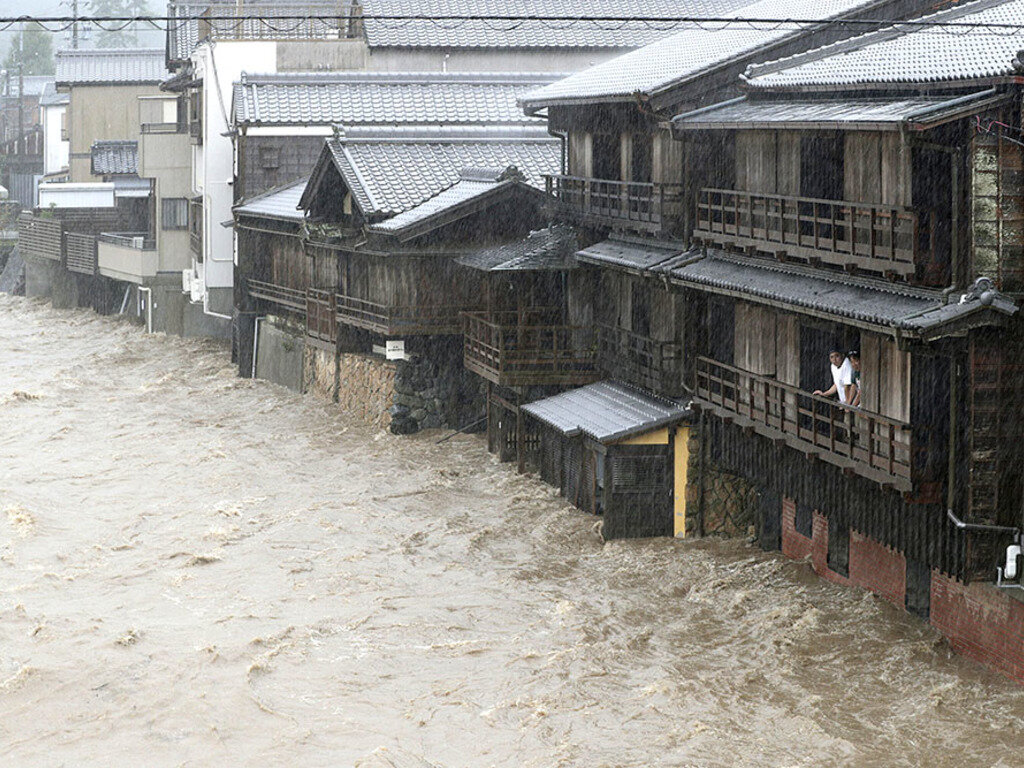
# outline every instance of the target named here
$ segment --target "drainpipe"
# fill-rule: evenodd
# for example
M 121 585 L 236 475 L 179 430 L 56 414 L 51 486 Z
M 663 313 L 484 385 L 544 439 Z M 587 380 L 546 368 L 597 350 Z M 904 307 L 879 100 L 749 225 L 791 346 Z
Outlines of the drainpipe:
M 266 318 L 262 317 L 256 317 L 254 320 L 254 335 L 253 346 L 252 363 L 251 378 L 256 379 L 257 362 L 258 346 L 260 323 Z

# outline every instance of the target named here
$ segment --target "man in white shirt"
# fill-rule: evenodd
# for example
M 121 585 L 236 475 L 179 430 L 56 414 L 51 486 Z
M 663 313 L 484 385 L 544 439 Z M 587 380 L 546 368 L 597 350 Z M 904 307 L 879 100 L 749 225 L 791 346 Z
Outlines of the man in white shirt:
M 844 404 L 851 402 L 854 393 L 853 370 L 850 361 L 843 352 L 834 348 L 829 355 L 831 372 L 834 384 L 826 391 L 816 390 L 812 394 L 829 397 L 837 393 L 840 402 Z

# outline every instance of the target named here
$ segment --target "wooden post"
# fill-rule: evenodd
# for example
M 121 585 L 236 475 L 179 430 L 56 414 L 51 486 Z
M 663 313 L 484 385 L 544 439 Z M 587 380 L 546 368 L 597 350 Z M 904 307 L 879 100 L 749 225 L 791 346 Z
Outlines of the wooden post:
M 525 448 L 524 443 L 525 439 L 523 425 L 523 417 L 521 407 L 517 404 L 516 411 L 516 426 L 517 438 L 516 442 L 517 454 L 517 472 L 522 475 L 525 471 Z

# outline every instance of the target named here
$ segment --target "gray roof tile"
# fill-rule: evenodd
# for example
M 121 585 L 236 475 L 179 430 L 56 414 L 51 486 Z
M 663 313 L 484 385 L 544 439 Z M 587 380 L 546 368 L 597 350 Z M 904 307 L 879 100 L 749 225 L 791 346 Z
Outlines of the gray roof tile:
M 952 82 L 1019 75 L 1012 65 L 1024 42 L 1024 0 L 980 0 L 917 20 L 986 24 L 1018 25 L 1016 29 L 972 27 L 955 29 L 898 25 L 794 56 L 749 68 L 745 76 L 753 89 L 867 87 L 880 85 Z
M 522 102 L 530 111 L 554 104 L 583 103 L 632 99 L 635 93 L 655 94 L 669 89 L 707 70 L 735 62 L 737 58 L 758 53 L 765 47 L 803 33 L 797 25 L 772 23 L 763 25 L 743 23 L 731 25 L 703 23 L 694 25 L 640 49 L 597 65 L 528 94 Z M 874 0 L 724 0 L 710 16 L 776 19 L 782 18 L 825 19 L 844 15 Z M 687 5 L 685 13 L 694 13 Z
M 236 124 L 317 124 L 352 123 L 397 125 L 424 122 L 457 124 L 526 123 L 536 122 L 524 116 L 516 100 L 538 85 L 554 81 L 559 75 L 444 73 L 395 74 L 391 73 L 329 73 L 253 75 L 244 74 L 235 86 L 233 112 Z
M 96 175 L 122 175 L 137 174 L 138 166 L 138 146 L 136 141 L 105 140 L 94 142 L 91 148 L 91 161 L 92 173 Z
M 74 49 L 58 51 L 56 55 L 56 83 L 70 85 L 79 84 L 160 83 L 166 75 L 164 51 L 160 49 Z
M 304 217 L 304 212 L 298 209 L 298 204 L 307 182 L 306 178 L 266 192 L 246 200 L 234 207 L 234 212 L 239 215 L 255 216 L 290 221 L 301 221 Z
M 40 96 L 40 106 L 44 107 L 49 106 L 56 106 L 69 104 L 70 94 L 63 92 L 58 92 L 54 81 L 50 80 L 46 85 Z
M 674 31 L 671 24 L 586 21 L 580 20 L 580 15 L 615 17 L 636 16 L 670 18 L 685 14 L 708 14 L 722 4 L 713 0 L 690 0 L 683 8 L 677 0 L 586 0 L 585 5 L 578 0 L 362 0 L 366 15 L 487 16 L 539 16 L 564 18 L 566 22 L 532 21 L 504 21 L 493 19 L 457 21 L 366 19 L 366 37 L 371 48 L 396 47 L 467 48 L 635 48 L 661 38 Z
M 486 271 L 552 270 L 560 271 L 571 269 L 575 266 L 573 255 L 577 247 L 576 234 L 574 228 L 563 226 L 554 226 L 529 233 L 527 237 L 514 242 L 486 248 L 456 258 L 457 263 L 477 270 Z
M 897 285 L 883 281 L 840 274 L 833 276 L 821 270 L 790 265 L 781 265 L 767 260 L 733 255 L 712 249 L 705 258 L 689 259 L 680 265 L 666 264 L 654 270 L 679 283 L 788 306 L 798 311 L 802 309 L 838 318 L 921 334 L 989 308 L 976 298 L 950 303 L 937 291 Z M 1000 297 L 990 308 L 1006 316 L 1017 312 L 1016 304 Z M 695 250 L 692 255 L 699 256 L 701 252 Z
M 560 166 L 560 144 L 541 127 L 497 127 L 459 130 L 442 126 L 429 127 L 419 126 L 396 137 L 394 128 L 346 128 L 343 135 L 327 141 L 327 150 L 364 215 L 395 215 L 416 206 L 455 184 L 459 180 L 462 169 L 469 167 L 500 168 L 515 166 L 532 186 L 543 188 L 543 175 L 557 173 Z
M 688 405 L 661 398 L 614 381 L 602 381 L 524 405 L 522 410 L 568 437 L 584 434 L 603 444 L 607 444 L 669 425 L 687 418 L 691 415 Z
M 586 263 L 623 268 L 627 270 L 647 270 L 683 253 L 683 247 L 656 241 L 621 236 L 613 239 L 604 240 L 578 251 L 575 255 L 578 261 Z

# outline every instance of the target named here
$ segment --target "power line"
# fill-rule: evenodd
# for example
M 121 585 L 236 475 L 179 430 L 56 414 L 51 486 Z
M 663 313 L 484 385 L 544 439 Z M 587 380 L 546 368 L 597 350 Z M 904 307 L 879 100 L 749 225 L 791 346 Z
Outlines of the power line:
M 482 22 L 498 31 L 514 29 L 527 24 L 539 24 L 550 29 L 568 29 L 585 25 L 613 31 L 636 25 L 667 31 L 685 25 L 694 25 L 701 29 L 724 28 L 741 25 L 756 29 L 775 29 L 785 26 L 800 28 L 825 24 L 868 27 L 899 27 L 905 29 L 927 29 L 950 33 L 979 32 L 1009 36 L 1024 31 L 1024 24 L 963 20 L 959 15 L 952 19 L 877 19 L 836 17 L 828 18 L 712 16 L 625 16 L 618 15 L 568 16 L 532 14 L 486 15 L 451 14 L 443 15 L 410 14 L 398 15 L 376 14 L 346 14 L 343 9 L 333 14 L 289 14 L 271 13 L 144 15 L 98 15 L 0 17 L 0 31 L 5 31 L 18 24 L 31 23 L 51 32 L 64 31 L 80 24 L 89 24 L 105 30 L 119 30 L 136 23 L 164 30 L 181 27 L 191 22 L 217 23 L 219 33 L 224 31 L 224 25 L 260 24 L 274 31 L 284 31 L 272 25 L 279 22 L 294 22 L 293 32 L 303 24 L 320 23 L 326 26 L 361 23 L 367 21 L 386 22 L 388 27 L 397 28 L 415 22 L 424 22 L 451 29 L 472 22 Z

